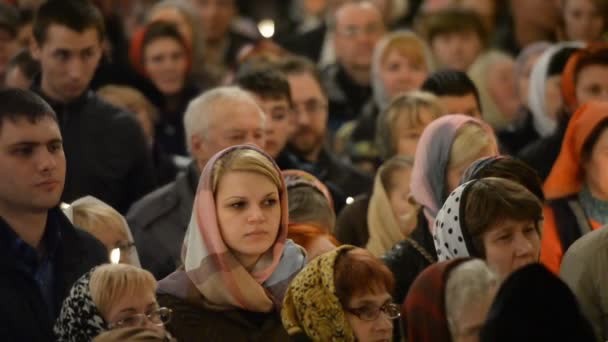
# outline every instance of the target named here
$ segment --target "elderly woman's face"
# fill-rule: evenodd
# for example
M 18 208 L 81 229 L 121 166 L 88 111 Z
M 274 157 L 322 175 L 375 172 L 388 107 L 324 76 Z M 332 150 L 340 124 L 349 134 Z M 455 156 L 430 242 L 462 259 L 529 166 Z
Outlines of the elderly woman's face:
M 349 300 L 347 311 L 345 314 L 346 318 L 354 333 L 357 341 L 361 342 L 390 341 L 393 330 L 393 320 L 383 311 L 379 309 L 383 306 L 392 303 L 391 295 L 386 291 L 376 294 L 368 293 L 364 295 L 355 296 Z M 372 313 L 378 313 L 378 315 L 374 320 L 361 319 L 364 318 L 371 318 L 376 315 Z M 351 312 L 359 312 L 359 315 Z
M 236 257 L 246 269 L 250 270 L 261 256 L 272 247 L 276 240 L 279 230 L 281 215 L 280 199 L 277 186 L 267 177 L 257 173 L 240 171 L 229 171 L 222 176 L 218 183 L 215 198 L 217 217 L 221 234 L 225 243 Z
M 422 84 L 428 75 L 428 69 L 424 63 L 415 61 L 415 59 L 405 56 L 395 49 L 391 49 L 386 55 L 380 66 L 380 77 L 389 97 L 392 98 L 401 93 L 419 89 Z
M 540 235 L 536 228 L 536 222 L 532 221 L 518 221 L 507 219 L 493 224 L 481 237 L 485 252 L 487 264 L 498 274 L 499 278 L 504 279 L 513 272 L 522 267 L 531 263 L 538 262 L 540 255 Z
M 112 306 L 109 311 L 104 317 L 105 321 L 110 325 L 118 325 L 121 327 L 127 327 L 136 322 L 141 322 L 138 326 L 144 327 L 148 329 L 162 332 L 166 331 L 163 325 L 158 319 L 160 319 L 154 314 L 159 307 L 156 298 L 154 290 L 151 288 L 139 293 L 138 291 L 138 295 L 132 295 L 126 294 L 119 298 Z M 144 315 L 149 315 L 155 318 L 151 320 L 147 317 L 142 320 L 132 318 Z
M 487 85 L 490 96 L 492 97 L 501 113 L 502 113 L 508 121 L 514 119 L 520 104 L 520 100 L 516 91 L 515 77 L 514 72 L 514 63 L 512 59 L 505 59 L 493 64 L 487 76 Z

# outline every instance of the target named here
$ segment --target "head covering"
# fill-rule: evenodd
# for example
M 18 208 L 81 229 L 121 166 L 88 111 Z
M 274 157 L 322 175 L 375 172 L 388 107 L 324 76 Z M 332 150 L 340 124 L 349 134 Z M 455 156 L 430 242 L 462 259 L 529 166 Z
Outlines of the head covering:
M 565 283 L 540 264 L 531 264 L 517 270 L 508 277 L 499 290 L 490 309 L 486 322 L 480 333 L 480 342 L 486 342 L 519 341 L 523 342 L 550 341 L 566 341 L 589 342 L 596 341 L 591 327 L 580 311 L 579 306 L 574 295 Z
M 535 42 L 528 45 L 519 53 L 515 61 L 515 71 L 516 80 L 524 75 L 526 65 L 530 58 L 538 54 L 541 54 L 550 47 L 551 47 L 551 43 L 546 41 L 538 41 L 540 42 Z M 515 83 L 518 85 L 520 83 Z
M 70 222 L 74 223 L 73 211 L 73 207 L 82 204 L 89 203 L 94 204 L 96 203 L 103 206 L 109 206 L 108 204 L 100 200 L 93 196 L 85 196 L 76 200 L 70 204 L 65 204 L 60 207 Z M 136 247 L 134 243 L 134 239 L 129 226 L 126 220 L 123 216 L 119 214 L 124 227 L 125 227 L 127 237 L 129 242 L 134 244 L 132 246 L 133 249 L 130 254 L 128 260 L 128 264 L 138 267 L 141 267 L 141 265 Z
M 67 298 L 64 300 L 59 317 L 56 322 L 54 328 L 55 337 L 58 341 L 65 342 L 73 342 L 90 341 L 104 331 L 108 330 L 108 326 L 92 299 L 89 286 L 91 276 L 95 269 L 92 269 L 78 280 L 72 287 Z
M 473 179 L 478 178 L 477 176 L 480 171 L 493 164 L 497 161 L 507 158 L 512 158 L 507 156 L 502 155 L 493 156 L 485 157 L 479 159 L 472 163 L 466 170 L 462 176 L 460 182 L 461 184 Z
M 472 256 L 479 257 L 478 253 L 474 247 L 469 233 L 465 226 L 464 211 L 465 206 L 463 201 L 467 188 L 476 181 L 472 180 L 459 186 L 449 195 L 437 216 L 435 220 L 434 234 L 434 241 L 435 247 L 439 261 L 449 260 L 461 257 L 467 257 Z
M 480 125 L 489 135 L 495 139 L 492 129 L 485 123 L 478 119 L 460 114 L 453 114 L 441 117 L 433 121 L 424 129 L 417 146 L 410 187 L 411 193 L 418 204 L 422 206 L 429 225 L 429 229 L 432 229 L 432 224 L 439 209 L 447 197 L 447 185 L 446 174 L 453 143 L 460 128 L 467 123 L 474 123 Z
M 608 43 L 595 43 L 573 53 L 568 60 L 562 74 L 561 83 L 561 90 L 565 105 L 572 113 L 576 110 L 579 104 L 576 97 L 576 73 L 581 70 L 577 70 L 581 59 L 586 55 L 590 54 L 594 54 L 601 50 L 605 50 L 608 49 Z
M 334 271 L 337 258 L 342 254 L 354 249 L 354 246 L 344 245 L 332 251 L 319 256 L 310 262 L 293 280 L 289 286 L 285 298 L 281 314 L 284 327 L 289 335 L 305 334 L 313 341 L 339 341 L 352 342 L 356 340 L 353 332 L 346 318 L 340 301 L 336 294 Z
M 445 300 L 445 290 L 449 274 L 455 267 L 471 259 L 468 258 L 460 258 L 454 260 L 446 261 L 433 264 L 427 268 L 416 278 L 411 287 L 402 308 L 402 315 L 407 321 L 407 330 L 408 341 L 425 342 L 452 342 L 447 319 Z
M 552 168 L 544 185 L 545 196 L 549 199 L 554 199 L 577 193 L 580 191 L 584 183 L 584 177 L 581 156 L 583 146 L 596 127 L 603 121 L 608 119 L 608 102 L 590 102 L 580 106 L 570 120 L 563 140 L 561 149 L 557 159 Z
M 289 281 L 305 264 L 305 254 L 301 247 L 286 239 L 288 218 L 287 192 L 282 177 L 279 192 L 281 211 L 281 220 L 276 242 L 257 262 L 251 273 L 245 269 L 235 257 L 224 241 L 218 223 L 212 180 L 216 163 L 228 154 L 239 149 L 250 149 L 262 154 L 274 165 L 276 173 L 280 176 L 280 171 L 270 156 L 253 145 L 238 145 L 220 151 L 209 160 L 202 173 L 195 198 L 191 219 L 185 236 L 182 254 L 183 268 L 170 275 L 159 283 L 159 292 L 168 294 L 184 299 L 194 300 L 206 308 L 219 311 L 238 309 L 255 312 L 269 312 L 279 305 Z
M 300 185 L 305 185 L 310 186 L 314 188 L 320 192 L 326 198 L 330 205 L 333 210 L 334 207 L 333 200 L 329 190 L 326 185 L 313 175 L 307 172 L 302 170 L 292 169 L 284 170 L 283 169 L 282 173 L 287 189 Z
M 496 63 L 506 60 L 513 60 L 513 58 L 505 53 L 495 50 L 491 50 L 478 57 L 473 64 L 469 67 L 468 75 L 474 83 L 478 91 L 484 120 L 485 121 L 495 128 L 505 128 L 509 123 L 509 121 L 505 115 L 505 113 L 502 113 L 489 91 L 487 79 L 493 68 Z
M 569 50 L 583 48 L 585 43 L 579 42 L 564 42 L 555 44 L 545 50 L 532 69 L 530 80 L 528 106 L 533 116 L 533 124 L 535 129 L 542 138 L 550 135 L 555 131 L 557 125 L 556 121 L 548 116 L 545 101 L 546 85 L 552 61 L 556 55 L 565 53 Z M 554 62 L 552 70 L 556 68 Z
M 385 35 L 376 45 L 373 52 L 371 68 L 371 73 L 373 98 L 379 110 L 382 111 L 389 106 L 391 99 L 381 79 L 381 75 L 382 59 L 386 52 L 387 47 L 394 41 L 400 39 L 412 39 L 418 42 L 423 47 L 423 51 L 419 52 L 423 55 L 425 64 L 429 74 L 433 71 L 434 67 L 433 68 L 432 56 L 427 43 L 415 33 L 409 30 L 399 30 Z
M 370 199 L 367 214 L 367 224 L 369 231 L 369 238 L 365 248 L 371 252 L 375 257 L 381 257 L 396 244 L 408 236 L 406 236 L 393 211 L 388 194 L 382 183 L 382 173 L 381 171 L 376 174 L 372 195 Z M 412 216 L 415 218 L 416 216 L 413 212 Z

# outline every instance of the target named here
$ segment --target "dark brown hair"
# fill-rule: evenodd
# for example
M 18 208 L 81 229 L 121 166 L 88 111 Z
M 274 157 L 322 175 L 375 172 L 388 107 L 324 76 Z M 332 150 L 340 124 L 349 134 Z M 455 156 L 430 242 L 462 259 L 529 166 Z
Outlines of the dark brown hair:
M 480 17 L 477 13 L 470 9 L 456 8 L 446 8 L 429 14 L 421 23 L 423 32 L 428 42 L 432 43 L 433 39 L 439 35 L 450 33 L 456 33 L 472 31 L 478 36 L 483 46 L 486 46 L 488 38 L 486 30 Z
M 356 248 L 343 253 L 337 258 L 334 270 L 334 279 L 336 290 L 336 295 L 339 299 L 343 307 L 347 307 L 350 300 L 355 296 L 370 293 L 376 293 L 384 291 L 391 293 L 393 292 L 395 282 L 393 274 L 383 262 L 368 251 L 361 248 Z
M 603 120 L 594 128 L 585 141 L 582 147 L 580 160 L 583 162 L 586 162 L 590 160 L 593 150 L 602 133 L 608 128 L 608 120 Z
M 507 179 L 491 177 L 478 180 L 468 186 L 463 196 L 464 204 L 464 220 L 465 228 L 471 238 L 473 246 L 479 255 L 474 256 L 485 258 L 485 250 L 483 246 L 482 236 L 496 223 L 504 220 L 527 221 L 534 221 L 536 229 L 540 235 L 540 228 L 538 223 L 542 218 L 542 204 L 539 199 L 522 185 Z
M 53 24 L 65 26 L 71 30 L 82 33 L 86 30 L 92 28 L 96 30 L 98 34 L 99 42 L 103 41 L 105 33 L 104 19 L 99 11 L 90 1 L 84 0 L 49 0 L 40 6 L 35 15 L 32 29 L 34 38 L 40 46 L 45 42 L 48 29 Z

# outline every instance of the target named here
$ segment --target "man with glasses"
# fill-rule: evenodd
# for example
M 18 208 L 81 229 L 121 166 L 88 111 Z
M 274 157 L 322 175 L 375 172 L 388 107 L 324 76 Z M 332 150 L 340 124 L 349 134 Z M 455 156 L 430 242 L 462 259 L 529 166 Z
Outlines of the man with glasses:
M 324 69 L 322 75 L 324 85 L 327 90 L 329 99 L 329 131 L 336 132 L 344 122 L 355 119 L 361 111 L 363 106 L 368 102 L 372 94 L 371 83 L 371 67 L 372 55 L 376 42 L 385 34 L 385 27 L 381 12 L 369 1 L 352 1 L 344 4 L 337 9 L 334 18 L 329 27 L 333 35 L 337 62 Z
M 331 188 L 335 186 L 336 192 L 332 191 L 337 213 L 344 205 L 346 199 L 371 190 L 372 184 L 371 179 L 347 164 L 339 160 L 324 146 L 328 128 L 328 99 L 322 88 L 319 74 L 314 64 L 310 61 L 302 57 L 290 57 L 285 59 L 280 67 L 286 75 L 291 89 L 295 120 L 295 129 L 288 142 L 287 152 L 291 164 L 314 175 Z M 279 160 L 279 167 L 283 166 Z
M 3 341 L 55 341 L 52 329 L 64 299 L 75 281 L 94 266 L 107 262 L 107 253 L 105 247 L 89 234 L 74 227 L 58 207 L 65 182 L 66 158 L 63 148 L 63 140 L 55 111 L 42 98 L 27 90 L 8 89 L 0 91 L 0 180 L 0 301 L 0 336 Z

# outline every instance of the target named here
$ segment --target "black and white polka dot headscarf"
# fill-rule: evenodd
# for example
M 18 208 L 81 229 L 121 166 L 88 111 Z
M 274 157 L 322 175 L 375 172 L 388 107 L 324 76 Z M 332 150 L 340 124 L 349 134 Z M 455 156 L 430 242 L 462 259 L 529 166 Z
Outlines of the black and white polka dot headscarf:
M 439 262 L 453 259 L 461 257 L 469 257 L 475 254 L 472 245 L 471 239 L 465 227 L 464 214 L 464 209 L 465 203 L 463 195 L 466 196 L 467 188 L 477 180 L 472 180 L 461 185 L 454 190 L 448 197 L 439 211 L 435 219 L 434 226 L 434 242 Z

